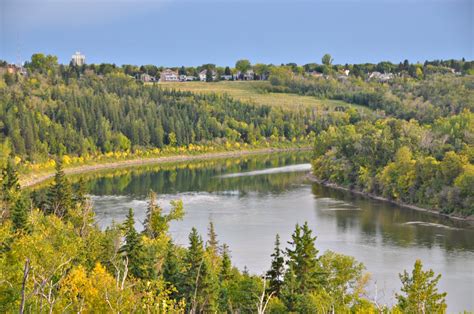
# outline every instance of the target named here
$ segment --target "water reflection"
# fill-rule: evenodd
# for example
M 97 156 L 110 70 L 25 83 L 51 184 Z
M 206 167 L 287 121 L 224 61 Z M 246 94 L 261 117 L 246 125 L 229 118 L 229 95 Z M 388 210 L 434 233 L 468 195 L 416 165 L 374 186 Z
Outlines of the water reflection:
M 336 219 L 337 225 L 341 233 L 353 229 L 360 230 L 368 239 L 379 237 L 386 244 L 403 247 L 422 246 L 430 248 L 434 246 L 441 246 L 448 250 L 463 250 L 474 251 L 474 229 L 465 222 L 453 220 L 428 213 L 405 208 L 388 203 L 370 199 L 345 191 L 333 189 L 317 184 L 312 184 L 312 192 L 319 201 L 326 199 L 331 201 L 335 199 L 343 202 L 341 206 L 336 204 L 337 210 L 331 210 L 335 206 L 330 204 L 322 205 L 330 210 L 320 210 L 317 212 L 321 220 L 331 220 Z M 351 208 L 356 210 L 338 210 Z
M 424 212 L 416 211 L 308 182 L 305 175 L 311 153 L 288 153 L 269 155 L 173 164 L 155 165 L 90 174 L 84 176 L 93 200 L 99 225 L 103 228 L 115 221 L 122 221 L 130 207 L 135 209 L 138 229 L 145 216 L 147 195 L 151 189 L 159 194 L 160 202 L 167 210 L 170 199 L 182 199 L 186 210 L 185 220 L 172 224 L 170 230 L 176 242 L 185 245 L 189 231 L 193 225 L 204 236 L 209 220 L 213 220 L 221 243 L 230 244 L 234 263 L 240 268 L 246 266 L 254 273 L 260 274 L 269 267 L 275 233 L 282 235 L 282 243 L 286 243 L 296 223 L 308 222 L 317 236 L 317 246 L 322 252 L 328 249 L 353 256 L 364 264 L 386 296 L 381 302 L 393 303 L 393 292 L 399 289 L 398 272 L 411 268 L 416 257 L 422 259 L 425 265 L 443 274 L 439 289 L 448 292 L 449 311 L 473 310 L 474 264 L 474 229 L 466 223 L 450 220 Z

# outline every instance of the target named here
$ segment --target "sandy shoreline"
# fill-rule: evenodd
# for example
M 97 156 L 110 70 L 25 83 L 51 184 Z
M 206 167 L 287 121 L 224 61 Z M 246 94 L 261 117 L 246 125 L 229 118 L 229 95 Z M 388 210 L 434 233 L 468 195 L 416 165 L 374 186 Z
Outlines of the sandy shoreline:
M 110 162 L 99 164 L 85 165 L 63 169 L 66 175 L 85 173 L 99 170 L 121 168 L 135 166 L 164 163 L 190 161 L 214 159 L 252 155 L 281 152 L 302 151 L 307 151 L 313 149 L 310 147 L 297 147 L 293 148 L 267 148 L 251 150 L 247 150 L 223 152 L 209 153 L 194 155 L 179 155 L 162 157 L 135 159 L 125 160 Z M 53 177 L 55 172 L 48 172 L 50 173 L 36 174 L 30 174 L 20 179 L 20 184 L 22 188 L 27 188 L 38 184 Z
M 425 208 L 393 200 L 377 195 L 369 193 L 354 189 L 352 189 L 333 183 L 318 179 L 312 173 L 308 173 L 307 177 L 310 181 L 315 182 L 327 187 L 331 188 L 350 192 L 355 194 L 360 195 L 377 200 L 387 202 L 401 207 L 408 208 L 413 210 L 426 212 L 437 215 L 443 217 L 460 221 L 470 222 L 474 222 L 474 216 L 463 217 L 454 215 L 444 214 L 440 212 L 433 209 Z

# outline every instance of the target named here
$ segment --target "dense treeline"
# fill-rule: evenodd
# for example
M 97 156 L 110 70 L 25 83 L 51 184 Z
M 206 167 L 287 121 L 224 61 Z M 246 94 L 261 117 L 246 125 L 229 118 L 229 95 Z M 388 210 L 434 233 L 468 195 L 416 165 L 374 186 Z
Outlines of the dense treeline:
M 466 110 L 461 114 L 436 120 L 432 126 L 422 126 L 413 120 L 409 122 L 392 118 L 378 120 L 375 124 L 363 122 L 352 125 L 330 128 L 317 135 L 315 147 L 315 158 L 313 162 L 313 172 L 320 179 L 372 193 L 403 202 L 437 210 L 447 214 L 454 213 L 466 216 L 474 214 L 474 176 L 472 136 L 474 132 L 474 114 Z
M 112 73 L 102 76 L 88 72 L 77 79 L 66 79 L 56 72 L 60 71 L 54 64 L 35 68 L 34 72 L 12 84 L 5 84 L 0 79 L 0 140 L 3 155 L 13 155 L 32 162 L 44 161 L 49 155 L 57 156 L 66 154 L 78 156 L 170 146 L 174 147 L 187 145 L 229 141 L 252 144 L 261 140 L 294 141 L 324 129 L 332 124 L 345 123 L 358 118 L 357 112 L 335 112 L 320 117 L 314 110 L 291 111 L 265 106 L 248 105 L 225 96 L 211 95 L 200 95 L 163 89 L 153 86 L 146 86 L 121 73 Z
M 388 83 L 373 82 L 354 79 L 314 78 L 294 75 L 288 69 L 282 68 L 270 75 L 271 91 L 290 92 L 342 100 L 371 108 L 391 117 L 381 118 L 376 121 L 360 121 L 351 125 L 330 127 L 317 135 L 315 143 L 315 158 L 313 162 L 313 172 L 319 179 L 361 190 L 395 200 L 437 210 L 443 213 L 467 216 L 474 214 L 474 114 L 474 76 L 432 75 L 420 80 L 403 78 L 396 78 Z
M 317 78 L 293 74 L 288 68 L 275 69 L 269 79 L 272 85 L 269 89 L 275 92 L 288 92 L 314 96 L 322 98 L 341 100 L 351 103 L 366 106 L 372 109 L 382 111 L 389 115 L 404 119 L 416 119 L 421 122 L 432 123 L 436 118 L 460 113 L 466 109 L 474 112 L 474 76 L 436 75 L 430 75 L 420 80 L 400 77 L 392 80 L 388 83 L 382 84 L 378 82 L 364 80 L 360 78 L 348 78 L 340 81 L 334 77 Z
M 151 194 L 143 230 L 140 234 L 135 228 L 134 212 L 130 210 L 123 224 L 116 224 L 103 231 L 99 230 L 94 220 L 94 215 L 82 184 L 73 190 L 59 164 L 54 181 L 46 191 L 46 202 L 36 203 L 20 190 L 15 169 L 10 162 L 4 169 L 1 184 L 2 223 L 0 229 L 0 311 L 5 312 L 112 312 L 163 313 L 167 312 L 192 313 L 224 312 L 233 313 L 315 313 L 355 312 L 368 313 L 380 312 L 441 313 L 446 312 L 445 293 L 437 292 L 437 284 L 440 278 L 431 271 L 423 271 L 421 261 L 416 261 L 413 272 L 400 274 L 402 289 L 396 296 L 397 304 L 391 308 L 365 297 L 369 276 L 364 273 L 364 266 L 353 258 L 332 252 L 319 253 L 312 232 L 307 223 L 296 226 L 286 249 L 281 248 L 278 235 L 269 271 L 261 277 L 237 269 L 232 264 L 228 246 L 219 242 L 212 222 L 209 226 L 206 242 L 194 228 L 189 235 L 189 244 L 186 248 L 174 245 L 168 231 L 170 221 L 183 218 L 182 202 L 172 202 L 172 209 L 166 213 L 156 204 L 155 195 Z

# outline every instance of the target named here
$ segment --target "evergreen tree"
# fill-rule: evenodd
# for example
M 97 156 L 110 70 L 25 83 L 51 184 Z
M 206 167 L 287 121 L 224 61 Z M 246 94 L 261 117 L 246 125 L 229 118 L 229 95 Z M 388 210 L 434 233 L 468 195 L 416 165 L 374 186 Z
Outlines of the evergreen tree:
M 18 180 L 18 175 L 16 170 L 11 159 L 6 164 L 6 165 L 2 170 L 1 191 L 2 209 L 1 207 L 2 212 L 7 213 L 17 197 L 20 191 L 20 186 Z
M 395 294 L 398 301 L 398 307 L 405 313 L 414 313 L 418 314 L 433 313 L 445 313 L 447 306 L 445 302 L 446 293 L 438 293 L 437 285 L 442 275 L 435 276 L 433 270 L 423 271 L 421 260 L 416 260 L 411 276 L 407 271 L 400 275 L 402 286 L 401 290 L 405 295 Z
M 71 190 L 71 186 L 66 177 L 62 167 L 62 163 L 58 160 L 56 163 L 56 173 L 54 177 L 54 180 L 47 193 L 47 212 L 62 217 L 66 215 L 68 210 L 72 207 L 73 203 L 72 193 Z
M 27 228 L 27 224 L 29 208 L 29 200 L 24 196 L 20 196 L 17 200 L 11 211 L 11 217 L 13 225 L 13 229 L 16 231 L 22 230 L 26 230 Z
M 285 269 L 284 268 L 284 258 L 282 250 L 280 248 L 280 238 L 278 234 L 276 236 L 274 253 L 270 255 L 272 256 L 271 269 L 267 273 L 267 278 L 269 281 L 269 288 L 268 286 L 269 293 L 273 293 L 277 296 L 279 296 L 282 284 L 283 284 L 283 277 Z
M 306 221 L 302 227 L 297 224 L 294 232 L 292 235 L 292 239 L 289 243 L 292 248 L 288 248 L 286 253 L 288 257 L 287 263 L 289 267 L 294 273 L 297 284 L 297 293 L 303 293 L 314 290 L 317 286 L 319 282 L 320 269 L 318 256 L 317 258 L 318 251 L 315 247 L 314 242 L 316 238 L 312 236 L 312 232 Z
M 206 82 L 212 82 L 213 80 L 213 71 L 211 69 L 207 69 L 206 72 Z
M 231 278 L 231 274 L 232 268 L 231 259 L 228 245 L 227 244 L 223 244 L 222 249 L 222 259 L 219 277 L 221 281 L 225 281 L 230 279 Z
M 125 242 L 121 248 L 121 252 L 125 254 L 125 255 L 128 260 L 128 267 L 132 275 L 138 278 L 141 278 L 143 274 L 142 269 L 142 245 L 140 236 L 135 228 L 135 224 L 134 213 L 132 208 L 130 208 L 125 220 L 123 224 L 123 229 L 125 237 Z
M 176 255 L 175 248 L 171 240 L 167 245 L 167 250 L 163 266 L 163 279 L 167 282 L 168 286 L 175 287 L 177 289 L 172 289 L 171 297 L 177 299 L 182 297 L 180 293 L 182 290 L 182 274 L 180 270 L 181 269 L 179 260 Z
M 208 240 L 206 244 L 206 247 L 212 256 L 217 255 L 218 245 L 217 235 L 215 231 L 213 222 L 211 221 L 210 221 L 208 229 Z
M 86 202 L 87 198 L 87 190 L 85 182 L 83 178 L 81 177 L 78 182 L 77 184 L 77 188 L 74 194 L 74 200 L 76 204 L 83 204 Z
M 185 283 L 185 291 L 186 303 L 189 307 L 189 310 L 193 312 L 208 311 L 213 311 L 216 304 L 216 297 L 217 287 L 215 286 L 216 282 L 212 276 L 209 262 L 205 259 L 203 242 L 196 229 L 193 227 L 189 237 L 189 245 L 185 260 L 188 269 L 187 271 Z

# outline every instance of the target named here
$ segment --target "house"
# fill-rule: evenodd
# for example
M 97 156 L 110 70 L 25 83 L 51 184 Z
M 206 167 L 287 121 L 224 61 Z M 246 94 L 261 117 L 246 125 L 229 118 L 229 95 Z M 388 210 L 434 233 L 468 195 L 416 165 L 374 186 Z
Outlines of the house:
M 234 76 L 232 75 L 226 75 L 224 74 L 219 77 L 223 80 L 229 81 L 234 79 Z
M 144 73 L 140 74 L 140 77 L 139 77 L 142 82 L 155 82 L 156 80 L 156 78 L 155 77 L 150 75 L 146 73 Z
M 391 73 L 382 73 L 375 71 L 371 73 L 370 72 L 368 79 L 371 80 L 376 80 L 382 83 L 385 82 L 386 82 L 394 78 L 394 75 Z
M 202 70 L 199 74 L 199 80 L 202 81 L 206 81 L 207 79 L 207 69 Z M 212 71 L 212 80 L 214 81 L 216 78 L 216 72 L 214 71 Z
M 179 80 L 180 82 L 193 81 L 197 80 L 197 78 L 195 76 L 182 74 L 180 75 L 179 76 Z
M 255 74 L 253 70 L 248 70 L 244 73 L 240 72 L 240 70 L 237 74 L 237 77 L 241 80 L 254 80 L 255 78 Z
M 160 81 L 163 82 L 175 82 L 179 81 L 179 76 L 177 71 L 174 71 L 170 69 L 165 69 L 167 70 L 162 71 L 160 75 Z
M 8 64 L 4 67 L 1 67 L 0 70 L 0 75 L 2 75 L 6 73 L 13 74 L 19 74 L 23 76 L 25 76 L 27 75 L 27 71 L 25 67 L 12 64 Z
M 85 64 L 85 55 L 83 55 L 79 52 L 76 52 L 73 56 L 72 54 L 71 61 L 72 65 L 77 66 L 81 66 Z

